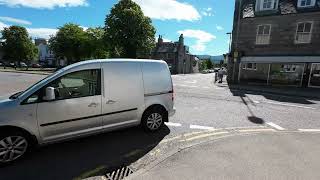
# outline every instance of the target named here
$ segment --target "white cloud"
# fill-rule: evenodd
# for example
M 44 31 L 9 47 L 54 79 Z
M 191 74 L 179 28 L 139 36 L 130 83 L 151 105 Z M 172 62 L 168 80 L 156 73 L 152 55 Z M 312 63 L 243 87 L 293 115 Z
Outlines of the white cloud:
M 205 51 L 206 47 L 206 44 L 211 41 L 217 38 L 213 35 L 207 32 L 201 30 L 197 30 L 188 29 L 184 30 L 178 31 L 179 34 L 183 34 L 185 36 L 183 37 L 192 38 L 196 39 L 196 44 L 192 46 L 191 47 L 195 50 L 200 52 Z
M 212 13 L 212 8 L 210 7 L 206 8 L 204 8 L 201 12 L 202 15 L 205 16 L 209 16 L 210 17 L 215 15 Z
M 0 22 L 0 31 L 4 29 L 5 27 L 9 27 L 10 26 L 2 22 Z
M 172 40 L 164 38 L 163 37 L 163 41 L 166 42 L 172 42 Z
M 48 39 L 51 37 L 49 36 L 55 35 L 58 30 L 57 29 L 47 28 L 27 28 L 27 30 L 29 34 L 32 38 L 43 38 Z
M 32 23 L 29 21 L 24 20 L 10 17 L 0 16 L 0 20 L 7 22 L 9 22 L 19 24 L 27 25 L 31 25 Z
M 56 7 L 72 7 L 83 6 L 87 6 L 88 4 L 86 0 L 0 0 L 0 5 L 6 5 L 10 7 L 19 7 L 24 6 L 22 7 L 37 8 L 43 9 L 44 8 L 48 9 L 52 9 Z
M 225 29 L 221 26 L 217 25 L 216 28 L 218 31 L 221 31 Z
M 163 42 L 172 42 L 172 40 L 164 38 L 162 38 L 163 40 Z M 156 42 L 158 42 L 158 37 L 154 38 L 156 39 Z
M 201 17 L 198 11 L 191 5 L 187 3 L 178 2 L 177 0 L 132 0 L 135 2 L 140 5 L 145 15 L 151 18 L 155 19 L 166 20 L 170 20 L 174 19 L 180 21 L 180 20 L 195 21 L 200 19 Z

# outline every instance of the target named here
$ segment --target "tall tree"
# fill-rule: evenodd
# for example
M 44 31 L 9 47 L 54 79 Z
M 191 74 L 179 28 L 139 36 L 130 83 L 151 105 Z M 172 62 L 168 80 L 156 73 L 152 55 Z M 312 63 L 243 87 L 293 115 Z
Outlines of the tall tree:
M 86 33 L 83 29 L 83 28 L 78 25 L 70 23 L 69 23 L 59 28 L 59 29 L 56 35 L 50 38 L 49 42 L 49 46 L 50 48 L 54 53 L 57 58 L 66 58 L 68 64 L 71 64 L 82 60 L 85 59 L 87 53 L 86 48 L 86 42 L 88 42 L 88 37 Z
M 156 31 L 152 24 L 151 19 L 145 16 L 144 15 L 139 5 L 131 0 L 120 0 L 111 10 L 111 14 L 107 15 L 105 20 L 106 40 L 109 44 L 112 52 L 111 56 L 121 56 L 127 58 L 135 58 L 143 56 L 150 53 L 155 44 L 155 35 Z
M 208 60 L 206 60 L 206 66 L 208 69 L 212 69 L 213 67 L 213 65 L 210 59 Z
M 87 55 L 85 55 L 89 58 L 101 59 L 110 57 L 109 56 L 109 54 L 108 50 L 107 45 L 104 41 L 105 37 L 105 32 L 103 28 L 98 27 L 96 28 L 89 28 L 86 30 L 87 36 L 88 37 L 87 40 L 86 44 L 87 48 L 86 47 Z
M 29 37 L 28 33 L 26 29 L 26 28 L 19 26 L 11 26 L 8 28 L 4 28 L 1 33 L 2 33 L 2 39 L 5 41 L 2 43 L 5 56 L 4 59 L 11 61 L 18 62 L 19 66 L 21 61 L 26 61 L 24 62 L 29 63 L 32 61 L 37 57 L 38 53 L 38 49 Z

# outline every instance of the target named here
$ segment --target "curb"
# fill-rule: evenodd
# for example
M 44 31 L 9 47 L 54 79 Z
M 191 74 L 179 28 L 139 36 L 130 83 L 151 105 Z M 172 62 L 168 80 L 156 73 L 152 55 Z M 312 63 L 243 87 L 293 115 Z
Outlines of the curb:
M 45 72 L 33 72 L 23 71 L 9 70 L 0 70 L 0 72 L 16 73 L 30 74 L 45 75 L 49 75 L 53 73 Z

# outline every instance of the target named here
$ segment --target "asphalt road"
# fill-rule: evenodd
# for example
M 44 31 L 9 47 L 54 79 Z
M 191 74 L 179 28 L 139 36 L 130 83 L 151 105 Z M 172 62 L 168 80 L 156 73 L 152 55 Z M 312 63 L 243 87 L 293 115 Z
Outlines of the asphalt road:
M 166 127 L 159 132 L 151 135 L 143 132 L 138 128 L 133 128 L 126 130 L 89 137 L 69 142 L 52 145 L 37 150 L 21 161 L 8 167 L 0 168 L 0 179 L 44 179 L 69 179 L 77 177 L 84 177 L 93 172 L 106 171 L 111 168 L 132 163 L 145 155 L 165 139 L 171 138 L 181 134 L 186 133 L 218 129 L 232 129 L 268 127 L 280 131 L 307 131 L 320 129 L 320 101 L 304 98 L 280 96 L 268 94 L 261 94 L 253 92 L 233 91 L 228 88 L 226 84 L 213 84 L 213 74 L 194 74 L 192 75 L 174 75 L 173 78 L 175 93 L 175 104 L 177 112 L 170 120 Z M 24 89 L 46 76 L 41 75 L 8 73 L 0 72 L 0 95 L 10 94 Z

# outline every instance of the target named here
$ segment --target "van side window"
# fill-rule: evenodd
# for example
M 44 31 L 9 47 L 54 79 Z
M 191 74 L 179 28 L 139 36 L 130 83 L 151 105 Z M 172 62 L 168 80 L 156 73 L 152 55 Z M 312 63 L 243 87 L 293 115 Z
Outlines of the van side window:
M 101 70 L 99 69 L 96 69 L 92 70 L 84 70 L 71 73 L 65 75 L 52 82 L 48 85 L 45 87 L 51 87 L 55 88 L 55 90 L 56 100 L 60 100 L 74 98 L 85 97 L 90 96 L 101 95 Z

